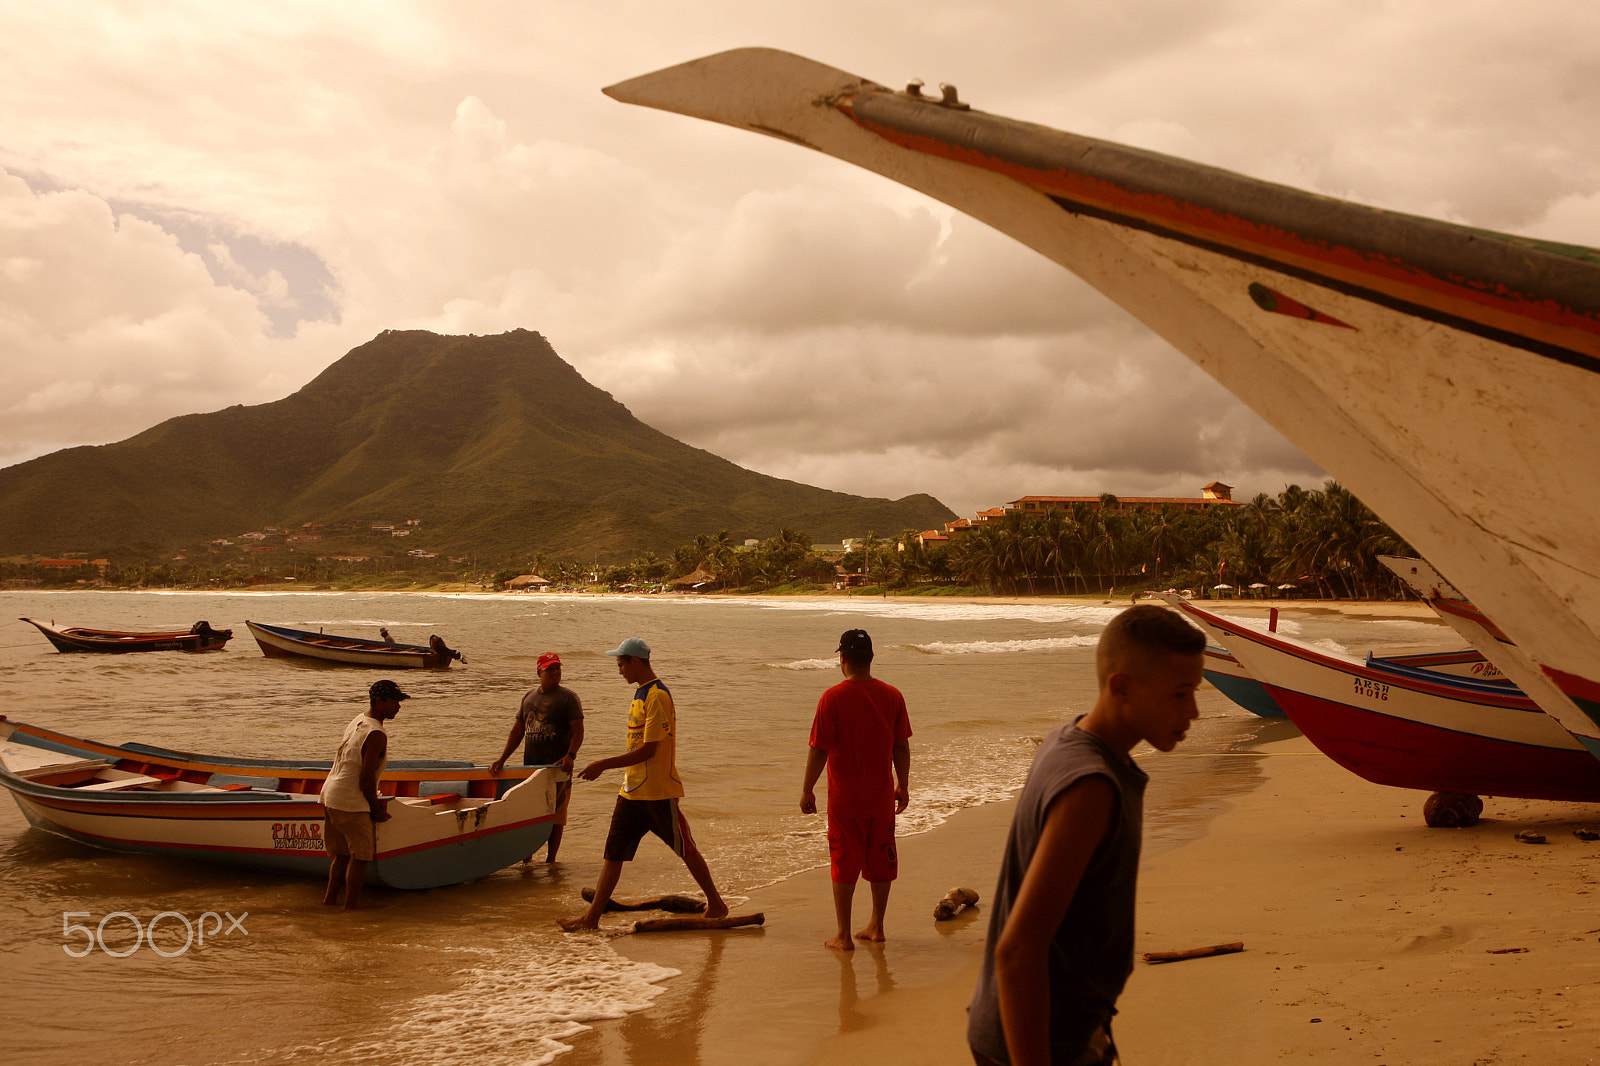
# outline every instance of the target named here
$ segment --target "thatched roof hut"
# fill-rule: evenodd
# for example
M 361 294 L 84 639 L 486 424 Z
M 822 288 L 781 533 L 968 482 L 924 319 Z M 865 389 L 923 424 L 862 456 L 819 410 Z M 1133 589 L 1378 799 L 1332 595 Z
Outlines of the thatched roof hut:
M 666 582 L 669 587 L 683 591 L 693 591 L 702 590 L 717 583 L 718 578 L 701 567 L 689 574 Z
M 531 587 L 547 587 L 551 582 L 541 576 L 533 574 L 522 574 L 505 582 L 505 588 L 513 590 L 519 590 Z

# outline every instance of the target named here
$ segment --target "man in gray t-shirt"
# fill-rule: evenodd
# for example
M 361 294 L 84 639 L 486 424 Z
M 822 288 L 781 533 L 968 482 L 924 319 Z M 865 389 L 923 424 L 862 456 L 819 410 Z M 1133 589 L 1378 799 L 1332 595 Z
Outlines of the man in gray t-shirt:
M 1194 695 L 1203 677 L 1205 637 L 1175 612 L 1150 604 L 1125 609 L 1104 629 L 1096 652 L 1097 702 L 1088 714 L 1050 734 L 1041 746 L 1017 803 L 993 903 L 984 963 L 969 1011 L 968 1041 L 977 1066 L 1107 1066 L 1118 1061 L 1109 1023 L 1133 962 L 1134 917 L 1145 773 L 1131 759 L 1132 748 L 1143 741 L 1164 752 L 1174 749 L 1198 714 Z
M 497 776 L 519 742 L 526 741 L 523 760 L 525 765 L 555 765 L 570 775 L 584 736 L 583 713 L 580 699 L 573 691 L 561 685 L 561 662 L 557 653 L 545 653 L 538 658 L 539 685 L 524 695 L 503 753 L 488 769 Z M 571 787 L 563 787 L 548 843 L 546 862 L 555 862 L 566 825 Z

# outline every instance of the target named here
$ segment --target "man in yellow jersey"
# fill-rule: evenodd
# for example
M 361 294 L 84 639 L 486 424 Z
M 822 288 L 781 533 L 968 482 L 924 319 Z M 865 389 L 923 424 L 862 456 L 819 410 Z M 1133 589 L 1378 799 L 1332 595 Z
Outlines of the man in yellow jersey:
M 616 803 L 604 850 L 604 863 L 590 908 L 580 918 L 556 920 L 566 930 L 596 929 L 618 882 L 624 862 L 631 861 L 645 833 L 654 833 L 679 855 L 707 898 L 706 918 L 724 917 L 728 912 L 678 804 L 684 788 L 675 768 L 675 710 L 670 693 L 652 669 L 649 646 L 641 638 L 631 637 L 606 654 L 617 657 L 619 674 L 637 688 L 629 711 L 626 753 L 589 763 L 576 775 L 583 780 L 594 780 L 608 769 L 625 768 L 624 781 Z

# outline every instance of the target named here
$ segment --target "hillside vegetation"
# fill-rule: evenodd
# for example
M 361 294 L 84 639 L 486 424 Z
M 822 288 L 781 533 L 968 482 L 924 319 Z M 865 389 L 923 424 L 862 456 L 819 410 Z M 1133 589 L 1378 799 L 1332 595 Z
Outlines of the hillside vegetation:
M 433 551 L 495 556 L 533 553 L 617 561 L 645 551 L 667 551 L 709 529 L 728 530 L 737 538 L 766 538 L 785 527 L 806 529 L 819 540 L 837 541 L 869 529 L 934 528 L 955 515 L 928 494 L 896 500 L 857 497 L 762 475 L 667 436 L 640 421 L 610 395 L 588 383 L 538 333 L 518 330 L 487 337 L 442 336 L 422 331 L 388 331 L 349 352 L 299 391 L 273 403 L 177 417 L 116 444 L 68 449 L 0 471 L 0 555 L 112 554 L 134 546 L 185 546 L 274 526 L 297 531 L 309 524 L 336 533 L 415 520 Z

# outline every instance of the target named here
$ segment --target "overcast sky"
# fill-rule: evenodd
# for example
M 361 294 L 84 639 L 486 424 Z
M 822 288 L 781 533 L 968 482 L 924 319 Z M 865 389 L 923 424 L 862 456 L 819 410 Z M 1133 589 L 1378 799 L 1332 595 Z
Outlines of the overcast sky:
M 751 44 L 783 48 L 888 84 L 952 82 L 979 109 L 1161 151 L 1327 194 L 1495 229 L 1600 246 L 1600 5 L 1561 0 L 1163 0 L 834 2 L 298 2 L 0 2 L 0 466 L 70 446 L 119 440 L 172 415 L 277 400 L 386 327 L 468 334 L 535 329 L 586 376 L 660 430 L 764 472 L 868 496 L 929 492 L 964 514 L 1027 494 L 1192 495 L 1216 477 L 1244 496 L 1321 482 L 1320 469 L 1180 356 L 1071 275 L 1006 238 L 884 179 L 782 142 L 608 100 L 600 87 L 709 53 Z

